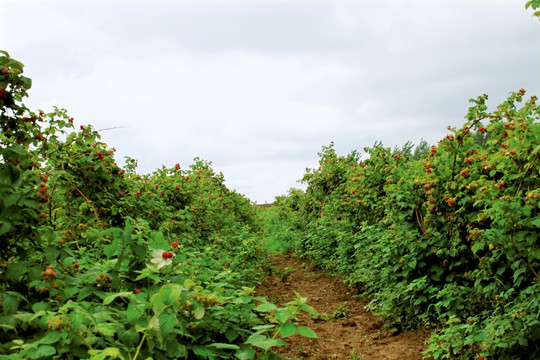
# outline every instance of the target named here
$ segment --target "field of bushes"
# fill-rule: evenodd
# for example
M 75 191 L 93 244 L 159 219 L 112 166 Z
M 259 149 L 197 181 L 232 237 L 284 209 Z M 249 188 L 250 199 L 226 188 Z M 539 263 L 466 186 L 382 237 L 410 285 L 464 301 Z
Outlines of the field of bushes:
M 492 112 L 487 112 L 487 94 L 474 99 L 462 127 L 449 129 L 449 134 L 436 145 L 413 147 L 408 143 L 401 149 L 392 150 L 379 144 L 363 150 L 368 154 L 364 161 L 356 151 L 344 156 L 337 155 L 332 144 L 321 149 L 318 169 L 309 170 L 301 180 L 308 186 L 306 191 L 292 189 L 287 196 L 279 197 L 268 215 L 271 238 L 289 250 L 313 260 L 321 267 L 346 277 L 348 283 L 372 298 L 370 309 L 383 316 L 388 325 L 400 331 L 422 326 L 435 327 L 426 355 L 436 359 L 536 359 L 540 357 L 540 284 L 539 199 L 540 113 L 535 95 L 526 99 L 525 89 L 514 92 Z
M 254 296 L 254 289 L 265 253 L 262 244 L 262 219 L 249 200 L 225 187 L 223 174 L 214 173 L 209 162 L 197 159 L 185 170 L 178 164 L 144 175 L 136 174 L 136 160 L 129 159 L 124 169 L 116 165 L 114 157 L 115 149 L 100 141 L 100 135 L 89 126 L 74 127 L 74 120 L 61 108 L 49 113 L 29 110 L 22 102 L 32 81 L 22 75 L 23 65 L 2 51 L 0 60 L 0 359 L 139 359 L 202 358 L 273 359 L 271 348 L 285 343 L 278 337 L 297 332 L 305 336 L 316 336 L 311 330 L 296 326 L 292 320 L 299 311 L 313 311 L 299 298 L 279 308 L 264 298 Z
M 116 164 L 115 149 L 106 145 L 91 125 L 76 125 L 65 109 L 55 108 L 49 112 L 29 109 L 23 103 L 32 81 L 23 75 L 23 64 L 0 50 L 0 359 L 275 359 L 272 351 L 293 333 L 315 338 L 314 331 L 295 322 L 298 312 L 315 312 L 298 293 L 295 301 L 277 305 L 254 293 L 267 265 L 268 248 L 289 251 L 312 260 L 317 267 L 343 277 L 349 285 L 371 300 L 367 309 L 380 316 L 397 333 L 423 326 L 434 330 L 424 357 L 435 359 L 540 359 L 540 229 L 539 202 L 540 112 L 536 96 L 529 96 L 523 89 L 510 93 L 504 102 L 488 111 L 487 94 L 472 99 L 463 126 L 448 129 L 448 134 L 435 145 L 406 143 L 402 148 L 391 149 L 379 144 L 345 155 L 337 154 L 332 143 L 322 148 L 318 168 L 307 171 L 303 178 L 306 190 L 292 189 L 271 206 L 262 208 L 225 186 L 224 174 L 214 172 L 210 162 L 196 158 L 186 169 L 179 164 L 164 167 L 149 174 L 138 174 L 136 159 L 128 159 L 123 169 Z M 526 6 L 539 9 L 540 1 L 532 0 Z

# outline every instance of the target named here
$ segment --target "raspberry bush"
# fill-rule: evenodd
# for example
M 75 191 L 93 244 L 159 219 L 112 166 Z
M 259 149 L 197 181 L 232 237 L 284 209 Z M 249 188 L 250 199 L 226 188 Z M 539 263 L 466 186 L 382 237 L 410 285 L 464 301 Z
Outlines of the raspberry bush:
M 346 276 L 349 283 L 372 296 L 371 308 L 381 315 L 398 331 L 423 325 L 436 327 L 426 354 L 436 359 L 463 358 L 535 359 L 540 355 L 539 286 L 540 252 L 538 233 L 540 222 L 538 211 L 539 190 L 540 116 L 536 95 L 526 99 L 524 89 L 513 93 L 492 112 L 487 112 L 486 95 L 473 99 L 463 127 L 449 129 L 450 133 L 436 145 L 431 147 L 424 158 L 418 160 L 380 145 L 364 149 L 370 157 L 360 162 L 356 153 L 341 157 L 335 154 L 332 145 L 323 148 L 318 169 L 309 170 L 303 179 L 307 184 L 307 191 L 292 190 L 289 196 L 279 198 L 273 210 L 273 221 L 282 223 L 272 235 L 300 254 L 311 257 L 321 266 Z
M 273 347 L 285 344 L 279 337 L 289 336 L 281 330 L 294 327 L 294 315 L 301 311 L 312 311 L 300 298 L 280 308 L 253 294 L 264 252 L 260 240 L 261 220 L 248 199 L 226 188 L 223 175 L 214 173 L 209 162 L 198 159 L 185 171 L 179 164 L 144 175 L 136 174 L 136 160 L 129 159 L 124 170 L 115 163 L 114 152 L 89 125 L 76 126 L 65 110 L 56 108 L 51 112 L 31 111 L 22 102 L 32 82 L 23 75 L 23 65 L 2 50 L 0 61 L 0 358 L 5 359 L 129 359 L 206 358 L 271 359 Z M 312 332 L 305 330 L 303 335 L 316 336 Z

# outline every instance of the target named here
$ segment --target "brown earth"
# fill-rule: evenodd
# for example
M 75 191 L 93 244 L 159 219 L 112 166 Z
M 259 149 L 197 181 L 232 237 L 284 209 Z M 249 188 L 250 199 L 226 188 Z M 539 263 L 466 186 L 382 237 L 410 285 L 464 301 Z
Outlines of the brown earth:
M 344 285 L 339 279 L 325 274 L 313 268 L 309 261 L 281 254 L 271 254 L 270 258 L 275 270 L 257 290 L 257 294 L 265 297 L 278 305 L 295 299 L 294 290 L 307 299 L 307 304 L 311 306 L 320 314 L 326 314 L 329 319 L 313 319 L 311 315 L 303 314 L 299 316 L 298 325 L 307 326 L 316 332 L 318 337 L 314 339 L 303 337 L 297 334 L 284 339 L 288 344 L 277 349 L 278 355 L 292 359 L 335 359 L 364 360 L 387 359 L 398 360 L 421 360 L 425 341 L 429 336 L 429 332 L 425 329 L 401 333 L 394 336 L 391 330 L 387 329 L 376 316 L 366 311 L 367 300 L 359 298 L 354 291 Z M 291 273 L 288 277 L 283 275 Z

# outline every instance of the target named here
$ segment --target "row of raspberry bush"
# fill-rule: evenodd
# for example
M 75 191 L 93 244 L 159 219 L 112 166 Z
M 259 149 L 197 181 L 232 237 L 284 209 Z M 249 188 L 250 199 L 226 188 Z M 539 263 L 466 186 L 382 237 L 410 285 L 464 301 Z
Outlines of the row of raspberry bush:
M 261 219 L 247 198 L 225 187 L 223 175 L 214 173 L 209 162 L 198 159 L 187 169 L 181 169 L 179 164 L 144 175 L 136 174 L 136 160 L 128 159 L 124 170 L 115 163 L 113 150 L 100 140 L 100 135 L 89 126 L 76 127 L 64 109 L 33 112 L 21 102 L 31 85 L 30 79 L 22 75 L 24 66 L 2 50 L 0 59 L 0 359 L 99 359 L 236 358 L 241 359 L 272 358 L 271 348 L 284 342 L 276 338 L 283 328 L 314 336 L 312 332 L 292 323 L 293 314 L 300 310 L 311 311 L 300 298 L 281 309 L 253 294 L 263 250 L 260 240 Z M 264 320 L 264 313 L 277 313 L 274 324 Z
M 539 198 L 540 114 L 535 95 L 524 101 L 525 91 L 512 92 L 494 112 L 487 112 L 486 95 L 473 99 L 462 128 L 449 128 L 450 133 L 435 146 L 428 148 L 424 157 L 419 159 L 379 145 L 364 149 L 370 156 L 361 162 L 357 151 L 345 156 L 337 156 L 332 145 L 322 148 L 318 169 L 308 170 L 303 179 L 307 186 L 306 192 L 293 188 L 288 195 L 278 198 L 272 211 L 274 237 L 296 252 L 315 260 L 319 265 L 346 276 L 348 282 L 373 297 L 370 306 L 398 330 L 425 325 L 436 327 L 426 354 L 436 359 L 461 358 L 535 359 L 540 357 L 540 287 L 538 273 L 540 269 L 539 217 L 538 210 Z

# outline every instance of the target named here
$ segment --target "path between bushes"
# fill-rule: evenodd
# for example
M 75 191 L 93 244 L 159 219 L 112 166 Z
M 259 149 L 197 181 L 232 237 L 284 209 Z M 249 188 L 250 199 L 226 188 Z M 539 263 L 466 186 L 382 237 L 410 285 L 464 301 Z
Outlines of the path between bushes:
M 278 349 L 278 354 L 291 359 L 306 359 L 393 360 L 422 360 L 421 352 L 425 347 L 424 343 L 430 333 L 424 329 L 393 335 L 391 331 L 384 327 L 378 318 L 364 309 L 368 301 L 353 296 L 355 292 L 348 288 L 338 279 L 325 274 L 313 268 L 309 261 L 282 254 L 272 254 L 268 256 L 276 270 L 257 289 L 258 296 L 264 296 L 278 305 L 293 300 L 295 291 L 307 299 L 307 304 L 313 307 L 320 314 L 328 314 L 329 320 L 314 320 L 309 314 L 302 314 L 297 324 L 310 327 L 317 333 L 318 338 L 314 339 L 302 337 L 296 334 L 283 340 L 289 344 Z

